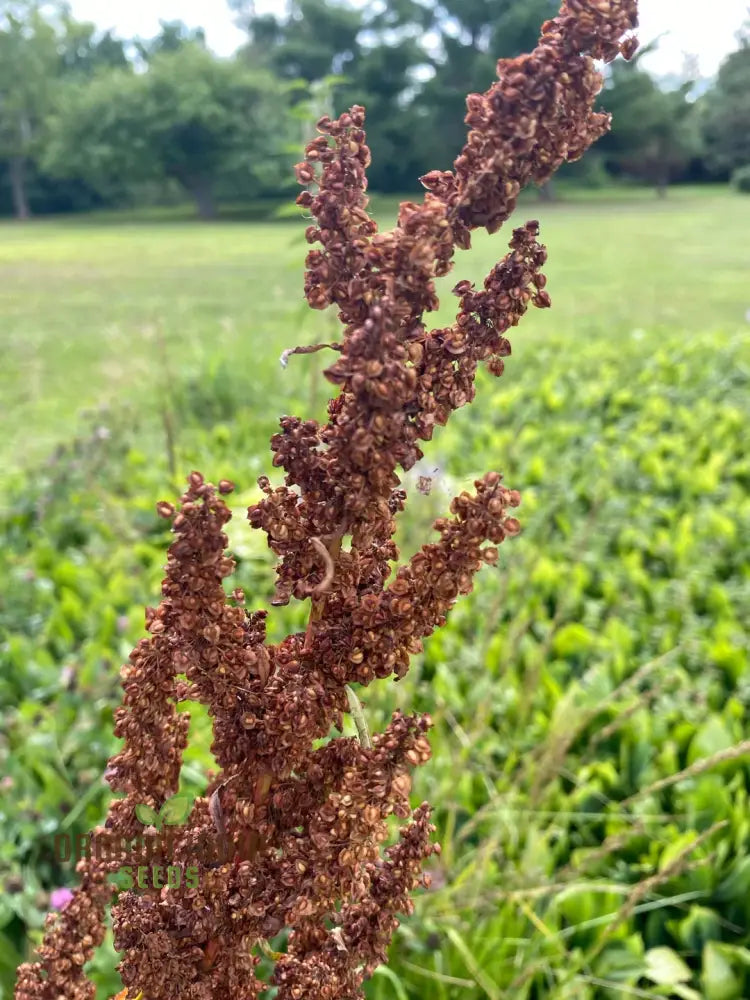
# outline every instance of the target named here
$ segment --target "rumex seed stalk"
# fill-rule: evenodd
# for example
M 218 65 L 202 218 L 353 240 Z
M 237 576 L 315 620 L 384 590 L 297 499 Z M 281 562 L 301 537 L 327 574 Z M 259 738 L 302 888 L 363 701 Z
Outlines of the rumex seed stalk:
M 498 545 L 521 529 L 513 513 L 521 498 L 491 471 L 451 502 L 449 515 L 435 522 L 436 536 L 393 574 L 396 518 L 407 500 L 398 475 L 422 458 L 422 447 L 458 408 L 473 400 L 479 364 L 499 376 L 512 349 L 507 335 L 531 306 L 550 306 L 536 221 L 514 229 L 508 254 L 491 270 L 481 289 L 459 280 L 457 318 L 449 327 L 430 329 L 425 315 L 438 307 L 434 281 L 452 270 L 456 250 L 469 248 L 472 229 L 495 231 L 509 218 L 523 185 L 546 182 L 561 163 L 578 158 L 609 126 L 608 116 L 592 110 L 603 80 L 594 63 L 635 52 L 636 0 L 566 0 L 531 54 L 498 62 L 498 79 L 486 93 L 468 95 L 468 138 L 451 171 L 432 171 L 421 180 L 427 190 L 422 203 L 402 203 L 395 228 L 381 233 L 367 211 L 364 109 L 356 105 L 335 120 L 324 117 L 296 172 L 305 189 L 297 200 L 312 214 L 304 292 L 312 308 L 335 307 L 343 329 L 336 359 L 324 374 L 338 390 L 328 405 L 327 423 L 285 416 L 271 442 L 274 466 L 285 474 L 280 486 L 261 477 L 262 499 L 247 512 L 252 527 L 264 531 L 278 560 L 274 606 L 298 600 L 311 602 L 307 629 L 276 644 L 266 642 L 265 612 L 247 612 L 240 589 L 227 598 L 223 582 L 234 570 L 226 534 L 228 481 L 215 488 L 194 471 L 177 509 L 165 501 L 157 508 L 174 530 L 160 604 L 146 613 L 149 637 L 138 644 L 122 672 L 124 696 L 114 724 L 123 744 L 105 773 L 114 793 L 104 828 L 129 843 L 142 831 L 134 810 L 141 803 L 157 811 L 177 791 L 189 720 L 180 704 L 198 699 L 210 712 L 218 773 L 173 838 L 171 864 L 201 858 L 198 885 L 115 893 L 112 915 L 125 999 L 142 994 L 150 1000 L 232 1000 L 260 996 L 269 986 L 256 975 L 261 953 L 274 959 L 272 978 L 279 1000 L 342 1000 L 361 996 L 362 982 L 384 959 L 400 914 L 412 912 L 411 891 L 428 881 L 422 866 L 435 852 L 428 806 L 410 807 L 411 770 L 429 760 L 429 718 L 395 713 L 385 731 L 369 736 L 359 717 L 360 738 L 328 738 L 354 704 L 354 688 L 391 675 L 402 677 L 427 636 L 443 624 L 458 596 L 468 593 L 482 564 L 497 562 Z M 104 914 L 112 893 L 105 876 L 129 860 L 125 850 L 119 859 L 80 861 L 81 885 L 58 919 L 50 918 L 37 961 L 20 967 L 15 1000 L 93 1000 L 95 992 L 83 969 L 101 939 Z M 286 953 L 275 955 L 266 942 L 287 929 Z M 219 836 L 225 849 L 219 863 L 203 849 Z M 396 842 L 387 846 L 392 815 L 405 821 Z

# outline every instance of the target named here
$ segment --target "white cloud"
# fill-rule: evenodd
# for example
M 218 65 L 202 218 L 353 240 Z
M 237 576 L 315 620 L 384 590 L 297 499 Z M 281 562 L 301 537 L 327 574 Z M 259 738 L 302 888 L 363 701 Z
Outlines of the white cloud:
M 191 27 L 201 27 L 205 29 L 209 45 L 220 54 L 227 55 L 234 51 L 243 41 L 246 36 L 234 25 L 231 13 L 223 0 L 72 0 L 71 9 L 76 18 L 93 22 L 103 29 L 114 29 L 117 34 L 123 37 L 149 37 L 158 33 L 159 21 L 181 20 Z
M 688 0 L 640 0 L 641 26 L 639 34 L 644 43 L 663 34 L 658 51 L 649 57 L 648 66 L 656 73 L 680 73 L 687 56 L 697 56 L 702 75 L 713 75 L 723 56 L 736 47 L 735 35 L 748 13 L 748 0 L 711 0 L 707 2 Z M 229 54 L 243 41 L 243 35 L 233 23 L 231 12 L 221 0 L 72 0 L 73 13 L 79 18 L 93 21 L 103 28 L 114 28 L 119 34 L 131 37 L 136 34 L 147 36 L 157 33 L 159 19 L 168 20 L 179 19 L 191 26 L 204 26 L 210 46 L 222 54 Z M 281 12 L 285 6 L 283 0 L 258 0 L 258 10 Z
M 737 47 L 736 35 L 748 14 L 748 0 L 712 0 L 705 2 L 686 0 L 641 0 L 639 37 L 644 44 L 662 35 L 657 52 L 648 57 L 648 67 L 656 73 L 679 73 L 687 57 L 696 57 L 702 76 L 713 76 L 725 55 Z

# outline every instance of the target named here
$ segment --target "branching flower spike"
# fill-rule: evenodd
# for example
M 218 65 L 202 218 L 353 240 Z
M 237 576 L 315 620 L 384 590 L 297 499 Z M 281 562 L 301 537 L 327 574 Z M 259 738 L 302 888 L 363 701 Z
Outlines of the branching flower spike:
M 468 96 L 468 139 L 452 170 L 427 173 L 422 203 L 402 203 L 395 228 L 381 233 L 367 212 L 364 108 L 355 106 L 335 120 L 324 117 L 296 172 L 305 189 L 297 201 L 312 214 L 304 291 L 311 308 L 336 307 L 344 332 L 326 376 L 338 391 L 329 404 L 327 424 L 286 416 L 271 443 L 274 466 L 286 473 L 282 486 L 260 479 L 263 498 L 248 511 L 252 527 L 264 531 L 278 562 L 274 604 L 309 601 L 308 628 L 274 645 L 265 641 L 265 612 L 246 612 L 240 590 L 227 599 L 223 583 L 235 566 L 227 551 L 228 481 L 215 488 L 194 471 L 177 510 L 166 501 L 157 508 L 175 530 L 158 609 L 147 610 L 148 638 L 138 643 L 122 673 L 124 700 L 116 715 L 116 734 L 124 741 L 105 774 L 117 797 L 99 834 L 116 837 L 121 850 L 79 862 L 80 886 L 63 912 L 50 917 L 37 962 L 20 967 L 15 1000 L 94 1000 L 84 967 L 103 935 L 104 916 L 110 901 L 125 998 L 155 1000 L 252 1000 L 274 985 L 279 1000 L 345 1000 L 361 996 L 362 983 L 384 959 L 400 914 L 411 913 L 413 889 L 429 882 L 422 865 L 436 851 L 428 806 L 410 807 L 411 770 L 429 760 L 429 718 L 395 713 L 384 732 L 369 734 L 355 691 L 377 678 L 402 677 L 425 637 L 442 625 L 459 594 L 467 594 L 481 565 L 498 560 L 497 545 L 521 530 L 513 512 L 521 498 L 491 471 L 451 502 L 450 515 L 435 522 L 436 536 L 391 576 L 396 516 L 406 503 L 398 475 L 422 458 L 422 444 L 473 396 L 480 362 L 498 376 L 511 349 L 506 335 L 531 305 L 550 306 L 536 221 L 514 229 L 509 250 L 479 288 L 460 280 L 455 323 L 430 330 L 424 316 L 438 307 L 434 280 L 450 272 L 456 248 L 468 248 L 472 229 L 497 230 L 509 218 L 523 185 L 546 182 L 561 163 L 578 158 L 609 126 L 608 116 L 592 111 L 602 80 L 594 61 L 633 55 L 637 0 L 566 0 L 531 54 L 498 62 L 498 79 L 486 93 Z M 197 879 L 114 892 L 107 875 L 134 860 L 134 843 L 145 831 L 135 812 L 155 816 L 177 792 L 189 718 L 178 707 L 185 700 L 202 701 L 213 719 L 213 752 L 219 771 L 181 826 L 165 824 L 151 845 L 154 863 L 196 868 Z M 322 742 L 354 710 L 359 736 Z M 257 975 L 261 956 L 274 964 L 269 983 Z M 387 846 L 393 815 L 404 821 L 397 841 Z M 267 943 L 287 929 L 283 954 Z

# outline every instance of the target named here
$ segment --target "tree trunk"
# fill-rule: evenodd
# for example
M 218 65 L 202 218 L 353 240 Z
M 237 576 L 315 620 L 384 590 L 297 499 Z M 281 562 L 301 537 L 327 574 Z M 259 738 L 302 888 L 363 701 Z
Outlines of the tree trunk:
M 25 159 L 21 156 L 12 156 L 9 161 L 9 170 L 14 210 L 16 217 L 20 220 L 25 220 L 31 217 L 26 193 L 25 182 Z
M 199 217 L 205 220 L 215 219 L 217 214 L 216 205 L 213 198 L 210 182 L 204 178 L 190 178 L 187 184 L 188 189 L 194 200 L 197 208 Z
M 659 155 L 654 164 L 657 197 L 660 199 L 666 198 L 669 184 L 671 177 L 671 170 L 665 153 L 660 147 Z
M 556 191 L 554 181 L 551 179 L 539 187 L 539 192 L 540 200 L 547 202 L 551 202 L 556 201 Z

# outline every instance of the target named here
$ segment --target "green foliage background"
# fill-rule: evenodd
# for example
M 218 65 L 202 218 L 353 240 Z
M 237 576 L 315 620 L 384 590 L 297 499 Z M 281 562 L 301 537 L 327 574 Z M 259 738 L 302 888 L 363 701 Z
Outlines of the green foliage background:
M 747 623 L 750 619 L 750 457 L 747 450 L 750 368 L 746 318 L 750 199 L 728 193 L 686 192 L 668 204 L 600 197 L 520 209 L 519 218 L 540 214 L 554 309 L 529 315 L 512 337 L 514 352 L 499 383 L 482 374 L 478 399 L 432 442 L 423 470 L 435 479 L 428 498 L 410 487 L 401 540 L 407 553 L 427 538 L 431 521 L 474 475 L 494 466 L 522 495 L 523 535 L 502 545 L 499 567 L 482 571 L 474 595 L 460 603 L 403 683 L 380 683 L 362 693 L 371 727 L 378 728 L 396 705 L 432 713 L 434 758 L 417 776 L 414 799 L 434 802 L 442 855 L 432 870 L 433 886 L 396 935 L 390 962 L 367 987 L 372 1000 L 669 997 L 737 1000 L 750 994 L 750 858 Z M 242 521 L 259 473 L 269 470 L 267 440 L 281 412 L 322 415 L 326 392 L 319 355 L 277 363 L 283 348 L 338 336 L 332 316 L 307 313 L 301 299 L 302 223 L 206 226 L 130 222 L 2 229 L 0 303 L 6 364 L 0 377 L 5 413 L 0 620 L 0 995 L 11 996 L 14 967 L 39 939 L 50 890 L 75 880 L 51 852 L 55 833 L 88 831 L 106 809 L 103 765 L 114 744 L 110 729 L 119 667 L 143 629 L 142 605 L 156 602 L 169 534 L 155 514 L 154 501 L 173 496 L 192 467 L 239 484 L 230 536 L 251 607 L 267 606 L 274 570 L 263 540 Z M 183 790 L 199 794 L 209 767 L 207 719 L 197 710 Z M 454 277 L 481 278 L 504 250 L 503 233 L 459 258 Z M 94 963 L 101 998 L 116 991 L 115 957 L 108 945 Z M 298 606 L 271 614 L 272 634 L 301 626 L 305 608 Z M 453 308 L 446 282 L 439 323 Z
M 449 168 L 465 137 L 466 93 L 485 90 L 495 77 L 497 57 L 513 57 L 534 48 L 543 22 L 560 10 L 557 0 L 394 0 L 370 5 L 342 0 L 292 0 L 271 12 L 258 12 L 253 2 L 229 0 L 242 33 L 236 53 L 221 59 L 207 47 L 204 31 L 177 21 L 163 22 L 154 38 L 122 38 L 74 18 L 65 0 L 3 0 L 0 4 L 0 214 L 41 214 L 85 211 L 93 208 L 192 202 L 195 213 L 212 218 L 220 207 L 289 195 L 291 168 L 318 115 L 363 103 L 373 160 L 369 173 L 370 187 L 383 193 L 413 190 L 418 176 L 433 168 Z M 614 113 L 613 132 L 582 165 L 565 168 L 562 175 L 592 188 L 611 178 L 649 182 L 663 194 L 671 182 L 725 181 L 750 161 L 750 29 L 737 24 L 737 40 L 713 79 L 703 78 L 690 62 L 662 79 L 648 73 L 648 54 L 659 41 L 642 36 L 642 58 L 608 68 L 600 106 Z

